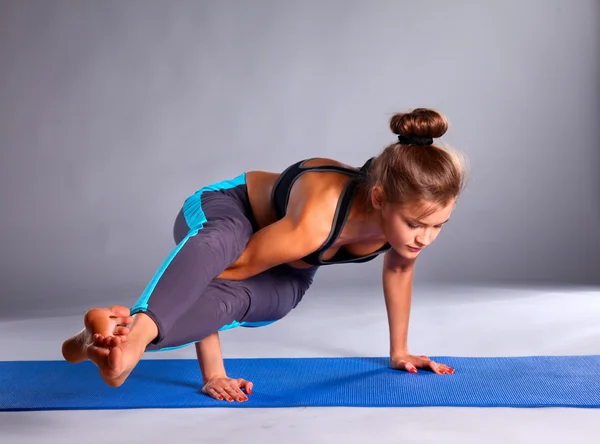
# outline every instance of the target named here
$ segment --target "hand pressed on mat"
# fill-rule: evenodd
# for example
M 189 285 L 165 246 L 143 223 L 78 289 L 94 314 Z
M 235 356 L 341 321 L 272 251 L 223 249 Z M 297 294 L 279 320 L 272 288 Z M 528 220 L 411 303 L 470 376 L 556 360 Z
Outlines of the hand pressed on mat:
M 252 393 L 252 383 L 241 378 L 236 379 L 230 378 L 226 375 L 220 344 L 219 334 L 216 332 L 196 343 L 195 346 L 203 378 L 204 384 L 202 392 L 218 400 L 226 400 L 232 402 L 235 400 L 242 402 L 248 400 L 248 395 Z M 246 394 L 241 390 L 245 388 Z
M 247 401 L 249 397 L 241 390 L 244 389 L 249 396 L 252 392 L 253 383 L 240 378 L 236 379 L 225 377 L 220 377 L 208 380 L 202 389 L 202 392 L 218 400 L 226 400 L 232 402 L 235 400 L 242 402 Z
M 392 357 L 391 362 L 391 367 L 394 369 L 405 370 L 413 373 L 417 373 L 417 368 L 428 369 L 438 374 L 454 374 L 454 369 L 443 364 L 434 362 L 426 355 L 419 356 L 408 354 L 401 355 Z

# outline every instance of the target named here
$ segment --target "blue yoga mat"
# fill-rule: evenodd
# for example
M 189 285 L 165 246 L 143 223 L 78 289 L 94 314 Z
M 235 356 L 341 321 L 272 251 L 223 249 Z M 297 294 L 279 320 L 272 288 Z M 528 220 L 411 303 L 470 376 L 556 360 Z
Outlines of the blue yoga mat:
M 0 411 L 99 409 L 173 408 L 226 407 L 234 408 L 330 406 L 365 407 L 413 407 L 436 406 L 479 407 L 567 407 L 600 408 L 600 356 L 539 356 L 493 358 L 430 357 L 454 368 L 456 372 L 451 375 L 439 375 L 423 370 L 415 374 L 390 369 L 387 358 L 302 358 L 226 359 L 226 367 L 230 377 L 242 377 L 255 383 L 253 393 L 245 403 L 217 401 L 201 393 L 201 375 L 196 360 L 141 360 L 124 385 L 115 389 L 103 384 L 95 366 L 89 362 L 74 365 L 61 361 L 36 361 L 0 362 Z

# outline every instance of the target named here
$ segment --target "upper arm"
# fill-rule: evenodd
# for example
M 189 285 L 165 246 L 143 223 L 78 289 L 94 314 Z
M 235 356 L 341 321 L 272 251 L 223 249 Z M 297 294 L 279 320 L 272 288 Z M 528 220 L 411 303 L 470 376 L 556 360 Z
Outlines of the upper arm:
M 415 259 L 408 259 L 403 257 L 392 249 L 386 252 L 384 258 L 382 276 L 382 281 L 388 312 L 393 311 L 393 307 L 398 307 L 394 302 L 405 300 L 407 296 L 410 297 L 413 280 Z
M 400 272 L 406 275 L 412 275 L 414 271 L 414 266 L 417 259 L 409 259 L 404 257 L 399 254 L 393 249 L 389 249 L 385 254 L 383 263 L 384 273 L 396 273 Z
M 320 248 L 328 238 L 330 233 L 337 202 L 331 195 L 318 193 L 313 190 L 307 189 L 306 185 L 301 184 L 292 191 L 288 204 L 288 211 L 283 218 L 261 229 L 251 236 L 237 265 L 251 276 L 278 265 L 301 259 Z
M 254 274 L 281 264 L 298 260 L 315 251 L 323 244 L 327 237 L 320 229 L 318 225 L 307 221 L 298 222 L 291 218 L 286 217 L 260 230 L 253 235 L 246 246 L 241 262 L 243 266 L 251 268 Z

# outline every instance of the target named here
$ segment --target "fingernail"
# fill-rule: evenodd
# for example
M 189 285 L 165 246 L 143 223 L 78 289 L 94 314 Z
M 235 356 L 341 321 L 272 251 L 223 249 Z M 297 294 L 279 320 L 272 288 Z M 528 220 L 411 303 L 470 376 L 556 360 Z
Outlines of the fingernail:
M 417 373 L 417 370 L 413 368 L 412 369 L 411 367 L 410 372 L 415 373 Z
M 219 395 L 218 400 L 223 400 L 223 398 L 224 397 L 220 396 Z
M 229 401 L 233 401 L 233 398 L 229 397 L 228 400 Z

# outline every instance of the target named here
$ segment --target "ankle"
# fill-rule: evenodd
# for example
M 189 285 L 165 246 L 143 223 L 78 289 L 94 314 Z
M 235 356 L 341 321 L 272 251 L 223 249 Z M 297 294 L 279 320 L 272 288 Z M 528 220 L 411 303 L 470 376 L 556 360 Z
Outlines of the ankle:
M 138 343 L 145 348 L 150 343 L 158 336 L 158 329 L 156 323 L 149 316 L 144 313 L 138 313 L 134 315 L 134 320 L 128 338 L 128 342 L 130 341 Z

